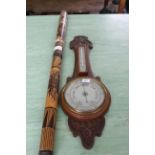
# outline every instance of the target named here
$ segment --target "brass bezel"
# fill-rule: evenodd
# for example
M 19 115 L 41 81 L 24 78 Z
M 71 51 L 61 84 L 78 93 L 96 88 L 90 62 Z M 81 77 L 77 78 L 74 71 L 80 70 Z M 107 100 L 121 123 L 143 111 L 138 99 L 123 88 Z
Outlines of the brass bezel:
M 96 118 L 105 113 L 106 113 L 109 108 L 111 100 L 111 97 L 109 92 L 106 86 L 99 80 L 95 78 L 89 77 L 85 76 L 87 77 L 79 77 L 69 81 L 62 89 L 60 96 L 61 96 L 61 104 L 64 111 L 67 115 L 71 115 L 71 116 L 76 118 L 79 119 L 83 119 L 83 120 Z M 75 109 L 68 104 L 66 100 L 64 95 L 66 90 L 72 82 L 77 81 L 75 80 L 84 79 L 82 78 L 87 78 L 93 80 L 94 80 L 100 85 L 103 90 L 104 94 L 105 92 L 105 97 L 103 103 L 96 109 L 91 111 L 85 112 L 81 112 Z

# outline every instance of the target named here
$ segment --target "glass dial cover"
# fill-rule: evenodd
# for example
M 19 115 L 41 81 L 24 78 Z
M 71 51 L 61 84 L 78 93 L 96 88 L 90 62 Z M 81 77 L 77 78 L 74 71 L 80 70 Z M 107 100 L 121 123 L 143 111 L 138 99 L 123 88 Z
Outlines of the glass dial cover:
M 80 78 L 75 80 L 74 80 L 71 82 L 69 84 L 66 89 L 65 94 L 64 92 L 65 99 L 69 105 L 70 106 L 75 110 L 79 112 L 86 112 L 93 111 L 100 107 L 103 103 L 105 98 L 104 90 L 103 89 L 97 80 L 89 78 Z

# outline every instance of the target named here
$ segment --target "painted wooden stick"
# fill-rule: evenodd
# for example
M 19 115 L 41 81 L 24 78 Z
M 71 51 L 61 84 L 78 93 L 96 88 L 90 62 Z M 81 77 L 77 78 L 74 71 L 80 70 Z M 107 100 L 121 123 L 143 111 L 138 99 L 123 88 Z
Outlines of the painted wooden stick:
M 60 17 L 59 26 L 58 26 L 56 39 L 54 51 L 52 64 L 51 66 L 50 77 L 48 86 L 48 90 L 46 100 L 44 116 L 42 128 L 40 146 L 39 155 L 51 155 L 53 154 L 54 142 L 54 136 L 56 120 L 56 114 L 58 102 L 59 84 L 60 79 L 61 65 L 63 50 L 65 34 L 66 30 L 67 18 L 67 13 L 66 11 L 62 11 L 60 15 Z

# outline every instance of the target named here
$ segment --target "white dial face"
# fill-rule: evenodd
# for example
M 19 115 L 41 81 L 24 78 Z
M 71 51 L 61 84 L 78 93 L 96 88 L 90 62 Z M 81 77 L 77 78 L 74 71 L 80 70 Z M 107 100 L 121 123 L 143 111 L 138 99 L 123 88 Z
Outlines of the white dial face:
M 70 83 L 68 87 L 66 89 L 65 94 L 65 98 L 67 102 L 71 107 L 80 112 L 86 112 L 95 110 L 102 105 L 103 102 L 105 97 L 103 89 L 96 80 L 88 78 L 80 78 Z

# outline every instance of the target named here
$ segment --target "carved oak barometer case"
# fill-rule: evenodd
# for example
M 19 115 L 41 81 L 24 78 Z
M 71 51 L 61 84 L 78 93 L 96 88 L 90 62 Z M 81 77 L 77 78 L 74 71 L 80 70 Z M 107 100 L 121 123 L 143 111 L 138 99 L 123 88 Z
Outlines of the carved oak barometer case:
M 90 49 L 94 48 L 93 47 L 92 43 L 89 41 L 87 37 L 83 36 L 76 36 L 72 42 L 71 40 L 70 47 L 70 48 L 74 50 L 75 58 L 75 63 L 73 75 L 67 79 L 67 83 L 66 84 L 63 88 L 61 92 L 61 104 L 64 111 L 68 116 L 68 124 L 74 136 L 80 136 L 83 146 L 88 149 L 92 148 L 92 147 L 94 143 L 95 136 L 101 136 L 103 128 L 104 128 L 105 120 L 104 115 L 107 111 L 110 105 L 111 97 L 109 92 L 107 88 L 101 81 L 99 77 L 95 77 L 92 72 L 90 63 L 89 59 L 89 55 Z

